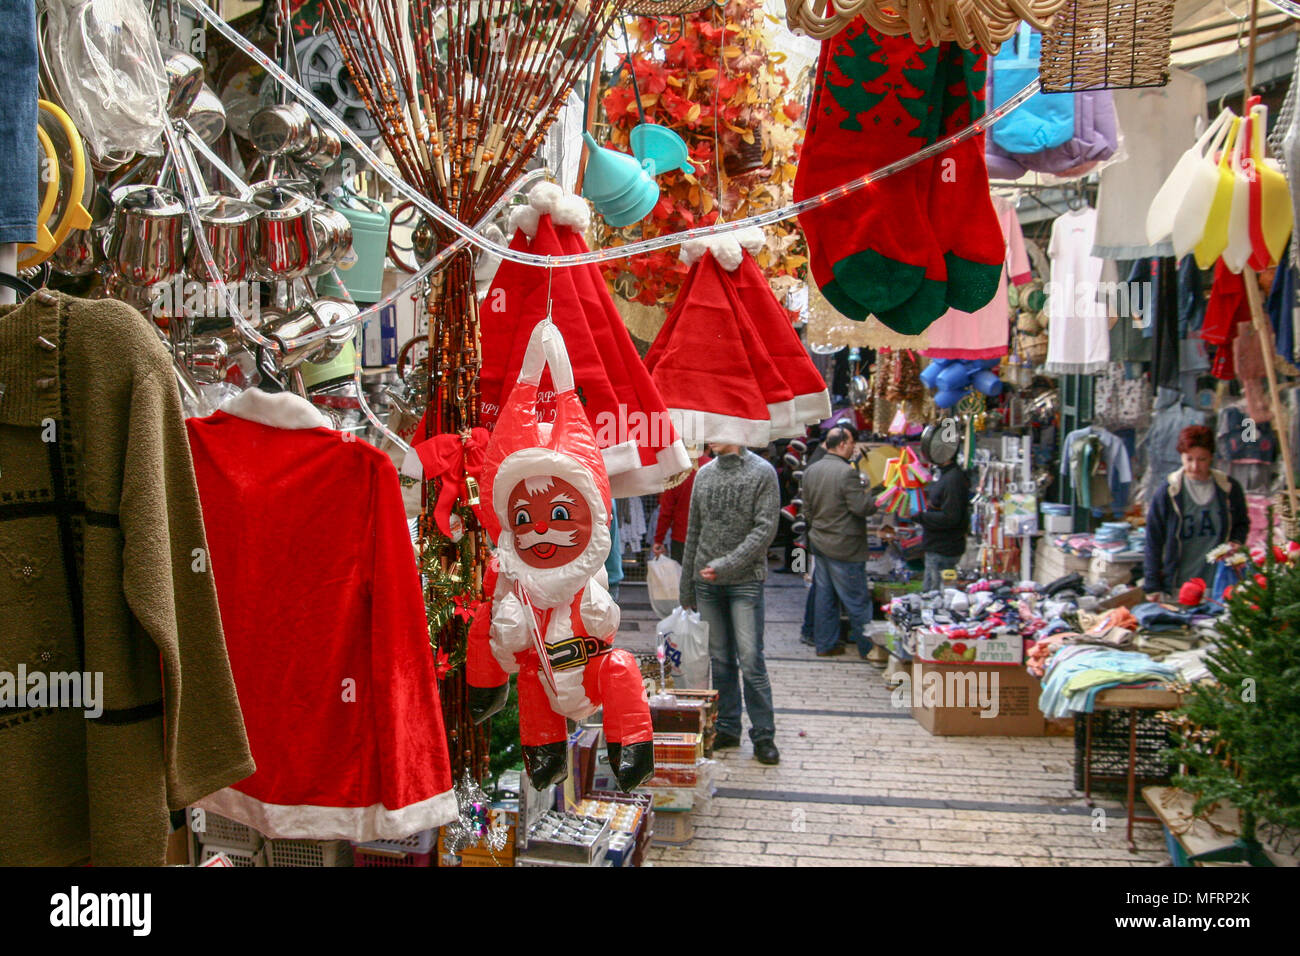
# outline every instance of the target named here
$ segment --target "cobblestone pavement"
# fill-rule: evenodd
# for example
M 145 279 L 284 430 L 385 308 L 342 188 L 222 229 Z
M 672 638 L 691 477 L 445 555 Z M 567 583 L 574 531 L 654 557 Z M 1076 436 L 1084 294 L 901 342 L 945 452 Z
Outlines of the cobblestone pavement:
M 880 669 L 860 660 L 853 648 L 841 657 L 820 659 L 798 639 L 806 592 L 799 577 L 774 572 L 767 585 L 765 650 L 774 696 L 780 764 L 769 768 L 756 762 L 747 736 L 740 749 L 720 752 L 716 794 L 705 809 L 695 811 L 695 837 L 687 846 L 653 848 L 654 865 L 934 865 L 1127 866 L 1168 864 L 1159 826 L 1135 824 L 1136 854 L 1127 849 L 1125 808 L 1113 795 L 1096 800 L 1102 817 L 1073 788 L 1073 737 L 933 737 L 903 709 L 893 707 Z M 644 588 L 624 588 L 625 622 L 619 643 L 639 650 L 653 647 L 655 616 L 644 602 Z

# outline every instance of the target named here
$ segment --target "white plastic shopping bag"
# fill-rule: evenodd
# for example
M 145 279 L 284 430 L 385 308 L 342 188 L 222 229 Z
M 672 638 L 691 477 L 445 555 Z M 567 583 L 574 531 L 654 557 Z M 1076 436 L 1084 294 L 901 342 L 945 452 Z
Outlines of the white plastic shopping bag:
M 680 580 L 682 568 L 678 562 L 664 555 L 652 559 L 647 566 L 647 587 L 650 604 L 657 615 L 671 615 L 678 603 Z
M 696 611 L 689 611 L 679 606 L 658 625 L 657 632 L 660 642 L 665 646 L 665 664 L 671 668 L 675 686 L 684 689 L 707 689 L 710 685 L 709 642 L 708 626 Z

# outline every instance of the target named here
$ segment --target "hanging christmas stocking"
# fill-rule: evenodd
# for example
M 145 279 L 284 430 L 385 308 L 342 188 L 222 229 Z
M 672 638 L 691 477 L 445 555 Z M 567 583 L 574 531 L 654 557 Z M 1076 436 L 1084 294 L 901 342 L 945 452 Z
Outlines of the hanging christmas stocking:
M 818 73 L 820 86 L 800 160 L 794 193 L 796 201 L 817 195 L 916 152 L 931 141 L 930 107 L 939 54 L 935 47 L 918 48 L 909 37 L 886 37 L 872 31 L 861 18 L 824 44 Z M 814 277 L 832 305 L 857 303 L 859 308 L 845 313 L 852 318 L 862 318 L 862 310 L 881 316 L 922 295 L 940 302 L 932 318 L 942 313 L 943 287 L 937 268 L 940 253 L 927 223 L 925 208 L 933 160 L 928 160 L 890 176 L 854 195 L 799 215 L 808 244 Z
M 943 253 L 947 269 L 947 303 L 956 309 L 973 313 L 986 306 L 996 293 L 1006 258 L 1006 242 L 991 199 L 985 156 L 984 134 L 977 135 L 945 151 L 936 158 L 929 196 L 928 217 Z M 987 54 L 979 50 L 965 50 L 952 42 L 941 44 L 940 64 L 941 114 L 938 136 L 952 136 L 981 118 L 985 111 Z

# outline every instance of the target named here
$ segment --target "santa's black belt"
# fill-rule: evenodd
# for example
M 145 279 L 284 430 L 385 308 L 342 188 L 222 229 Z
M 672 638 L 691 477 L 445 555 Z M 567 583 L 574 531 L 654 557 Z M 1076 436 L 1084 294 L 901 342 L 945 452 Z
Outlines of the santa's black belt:
M 608 652 L 610 646 L 593 637 L 574 637 L 567 640 L 547 644 L 547 653 L 553 670 L 563 670 L 581 666 L 589 660 Z

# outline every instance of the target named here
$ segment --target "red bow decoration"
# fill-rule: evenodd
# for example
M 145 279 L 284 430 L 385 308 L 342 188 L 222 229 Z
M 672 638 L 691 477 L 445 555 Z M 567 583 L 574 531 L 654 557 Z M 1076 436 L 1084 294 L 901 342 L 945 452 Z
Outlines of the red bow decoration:
M 476 427 L 462 433 L 439 434 L 412 446 L 420 460 L 426 480 L 440 479 L 440 485 L 434 509 L 434 519 L 439 529 L 449 537 L 455 536 L 451 521 L 454 504 L 463 498 L 481 521 L 477 488 L 490 435 L 486 428 Z M 467 478 L 473 481 L 473 493 L 466 495 Z

